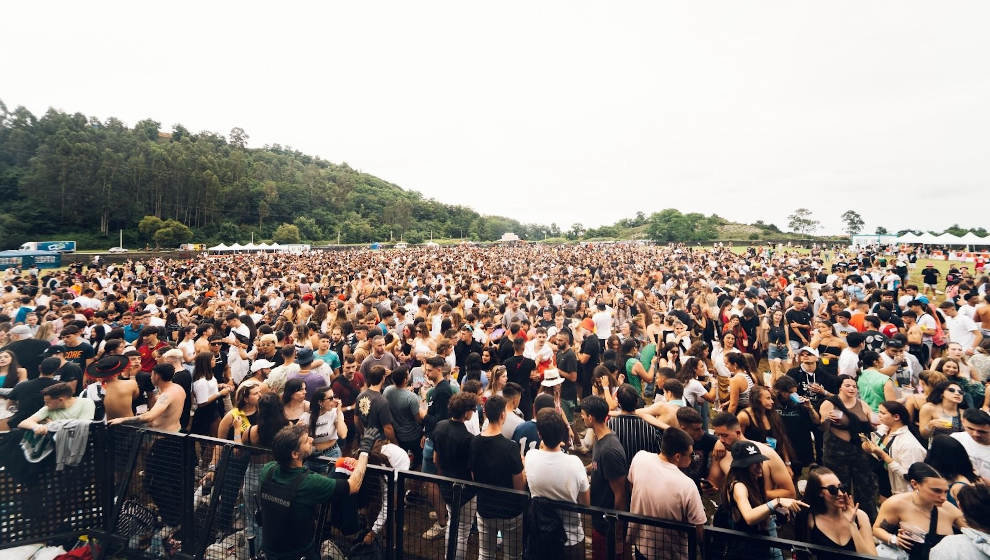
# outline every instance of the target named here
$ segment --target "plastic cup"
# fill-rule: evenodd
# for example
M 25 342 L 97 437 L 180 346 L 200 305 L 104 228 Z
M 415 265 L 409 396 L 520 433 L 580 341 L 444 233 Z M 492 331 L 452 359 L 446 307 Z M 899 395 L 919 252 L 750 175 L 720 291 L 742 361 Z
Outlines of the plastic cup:
M 900 528 L 905 532 L 904 537 L 916 543 L 923 543 L 925 539 L 926 531 L 922 529 L 912 525 L 901 523 Z

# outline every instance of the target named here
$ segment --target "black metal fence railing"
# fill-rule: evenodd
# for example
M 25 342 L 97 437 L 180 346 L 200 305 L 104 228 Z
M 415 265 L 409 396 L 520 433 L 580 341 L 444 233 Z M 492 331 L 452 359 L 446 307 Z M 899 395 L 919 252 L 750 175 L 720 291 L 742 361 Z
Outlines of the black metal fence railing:
M 58 467 L 54 451 L 38 463 L 28 462 L 20 445 L 24 432 L 17 430 L 0 434 L 0 542 L 0 549 L 43 541 L 74 541 L 80 533 L 103 525 L 106 509 L 113 494 L 107 480 L 100 474 L 113 471 L 106 466 L 107 430 L 102 426 L 93 425 L 87 435 L 86 451 L 78 465 Z
M 100 544 L 98 557 L 250 560 L 249 541 L 261 546 L 261 532 L 254 515 L 262 465 L 271 459 L 269 452 L 217 439 L 122 426 L 110 429 L 93 423 L 86 453 L 80 465 L 56 472 L 54 462 L 25 465 L 17 461 L 21 431 L 0 434 L 0 548 L 61 539 L 69 543 L 84 533 Z M 849 560 L 872 558 L 792 540 L 763 537 L 712 527 L 697 528 L 687 524 L 616 511 L 530 497 L 529 493 L 370 464 L 361 491 L 341 503 L 320 510 L 316 523 L 322 558 L 390 558 L 415 560 L 521 558 L 525 549 L 553 558 L 671 558 L 717 560 L 768 558 Z M 310 465 L 332 477 L 346 478 L 347 473 L 336 473 L 333 462 L 319 458 Z

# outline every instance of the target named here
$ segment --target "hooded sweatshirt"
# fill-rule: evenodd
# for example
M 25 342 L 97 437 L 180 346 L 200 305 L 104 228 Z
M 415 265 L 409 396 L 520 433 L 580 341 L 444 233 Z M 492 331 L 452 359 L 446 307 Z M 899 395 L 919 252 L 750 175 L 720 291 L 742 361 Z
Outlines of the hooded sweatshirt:
M 966 527 L 961 529 L 961 534 L 948 536 L 932 549 L 929 556 L 929 560 L 990 560 L 990 537 L 987 533 Z

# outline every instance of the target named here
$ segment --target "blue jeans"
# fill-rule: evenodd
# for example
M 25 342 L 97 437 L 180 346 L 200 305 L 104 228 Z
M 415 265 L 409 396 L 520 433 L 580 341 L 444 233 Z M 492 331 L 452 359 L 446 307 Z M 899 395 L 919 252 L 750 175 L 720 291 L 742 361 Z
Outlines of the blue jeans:
M 436 474 L 437 470 L 433 460 L 434 450 L 432 439 L 426 438 L 423 448 L 422 472 L 428 474 Z

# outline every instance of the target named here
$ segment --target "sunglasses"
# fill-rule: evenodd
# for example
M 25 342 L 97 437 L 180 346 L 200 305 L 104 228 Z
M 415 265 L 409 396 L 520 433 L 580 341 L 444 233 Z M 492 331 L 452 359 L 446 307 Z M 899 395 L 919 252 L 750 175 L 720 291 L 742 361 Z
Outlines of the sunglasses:
M 835 485 L 823 486 L 823 489 L 827 490 L 832 496 L 837 496 L 841 492 L 844 494 L 848 494 L 848 486 L 845 484 Z
M 962 390 L 958 388 L 948 388 L 944 391 L 959 394 L 963 393 L 962 392 Z

